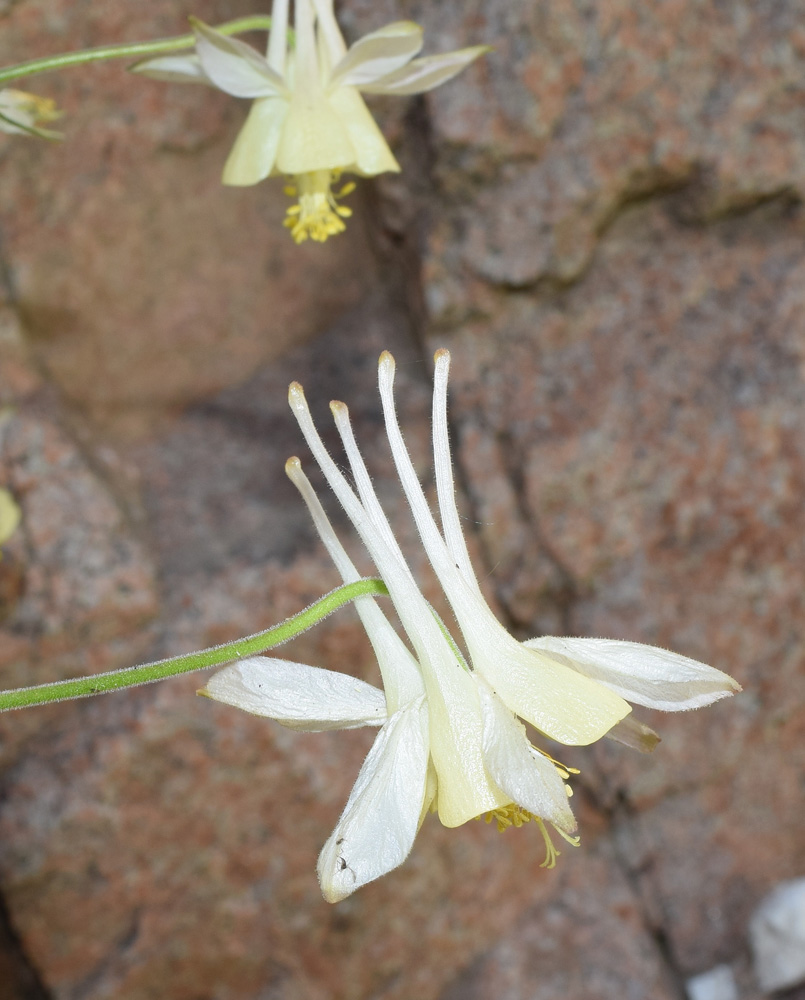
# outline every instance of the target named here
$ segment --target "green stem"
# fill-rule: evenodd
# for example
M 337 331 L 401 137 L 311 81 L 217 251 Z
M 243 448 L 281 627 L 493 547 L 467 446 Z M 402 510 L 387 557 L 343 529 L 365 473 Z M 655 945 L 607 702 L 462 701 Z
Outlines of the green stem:
M 68 699 L 80 698 L 148 683 L 184 673 L 214 666 L 258 653 L 292 639 L 347 603 L 361 597 L 389 594 L 381 579 L 369 578 L 339 587 L 289 619 L 269 629 L 217 646 L 191 653 L 86 677 L 9 690 L 0 692 L 0 712 Z
M 0 85 L 12 80 L 30 75 L 87 63 L 117 58 L 140 57 L 192 48 L 195 43 L 195 37 L 192 33 L 176 37 L 146 42 L 112 45 L 40 58 L 12 66 L 0 69 Z M 267 15 L 254 15 L 230 21 L 218 26 L 216 30 L 224 34 L 230 35 L 253 30 L 269 30 L 272 19 Z

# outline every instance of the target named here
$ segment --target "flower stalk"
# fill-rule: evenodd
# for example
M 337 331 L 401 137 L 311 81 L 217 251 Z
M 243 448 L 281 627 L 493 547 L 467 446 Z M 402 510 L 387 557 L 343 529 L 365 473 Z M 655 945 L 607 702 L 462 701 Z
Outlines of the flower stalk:
M 0 86 L 14 80 L 45 72 L 119 58 L 138 58 L 191 49 L 195 46 L 196 36 L 190 33 L 179 36 L 143 42 L 116 44 L 38 58 L 0 69 Z M 271 17 L 267 15 L 253 15 L 232 20 L 217 26 L 215 30 L 224 35 L 233 35 L 245 32 L 270 29 Z
M 0 691 L 0 712 L 54 702 L 81 698 L 142 685 L 170 677 L 219 665 L 253 655 L 291 640 L 349 602 L 372 595 L 383 596 L 389 593 L 383 582 L 375 578 L 355 580 L 330 592 L 305 609 L 285 621 L 266 630 L 213 647 L 190 653 L 90 676 L 15 689 Z

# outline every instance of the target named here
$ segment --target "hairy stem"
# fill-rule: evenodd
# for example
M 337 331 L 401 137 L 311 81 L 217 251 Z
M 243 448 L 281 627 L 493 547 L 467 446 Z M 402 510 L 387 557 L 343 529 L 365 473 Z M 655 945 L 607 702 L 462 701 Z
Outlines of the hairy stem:
M 339 587 L 294 616 L 271 628 L 224 644 L 187 654 L 90 676 L 4 691 L 0 691 L 0 712 L 58 701 L 81 698 L 140 685 L 217 665 L 261 652 L 296 637 L 342 606 L 358 598 L 376 595 L 383 596 L 389 593 L 381 579 L 368 578 Z
M 172 38 L 160 39 L 147 42 L 129 43 L 105 46 L 40 58 L 0 69 L 0 84 L 26 76 L 88 63 L 118 58 L 140 57 L 192 48 L 195 43 L 195 37 L 192 33 Z M 233 20 L 217 26 L 216 30 L 224 34 L 230 35 L 253 30 L 269 30 L 272 18 L 267 15 L 254 15 Z

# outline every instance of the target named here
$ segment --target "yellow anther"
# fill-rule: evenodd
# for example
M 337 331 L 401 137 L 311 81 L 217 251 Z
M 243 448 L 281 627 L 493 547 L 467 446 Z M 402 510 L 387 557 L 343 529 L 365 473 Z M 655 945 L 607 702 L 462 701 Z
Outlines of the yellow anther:
M 580 774 L 580 769 L 569 767 L 558 761 L 543 749 L 532 745 L 532 749 L 553 763 L 559 774 L 564 780 L 567 780 L 571 774 Z
M 484 818 L 487 825 L 495 820 L 499 832 L 503 832 L 511 827 L 519 828 L 532 821 L 538 826 L 546 846 L 546 857 L 540 867 L 553 868 L 560 853 L 556 850 L 543 820 L 518 805 L 512 803 L 484 814 Z M 557 833 L 572 846 L 579 846 L 580 841 L 579 837 L 569 835 L 557 827 L 553 827 Z
M 497 824 L 498 830 L 502 832 L 512 826 L 519 828 L 530 821 L 534 818 L 531 813 L 517 805 L 513 803 L 507 806 L 501 807 L 485 814 L 485 819 L 486 823 L 490 823 L 494 820 Z
M 347 183 L 337 194 L 332 191 L 331 186 L 339 177 L 340 171 L 321 170 L 299 175 L 295 178 L 296 186 L 289 185 L 285 190 L 289 196 L 297 196 L 298 191 L 299 204 L 287 209 L 284 225 L 291 230 L 291 234 L 297 245 L 309 238 L 318 242 L 324 242 L 329 237 L 344 231 L 345 225 L 342 219 L 352 216 L 352 210 L 337 203 L 337 199 L 354 190 L 354 183 Z

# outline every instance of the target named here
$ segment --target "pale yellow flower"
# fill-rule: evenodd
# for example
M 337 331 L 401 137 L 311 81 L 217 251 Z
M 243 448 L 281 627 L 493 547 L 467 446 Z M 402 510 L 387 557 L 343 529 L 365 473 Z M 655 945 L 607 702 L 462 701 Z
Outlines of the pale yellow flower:
M 423 45 L 423 30 L 411 21 L 395 22 L 367 35 L 347 48 L 333 13 L 333 0 L 295 0 L 294 47 L 288 45 L 288 0 L 275 0 L 266 58 L 250 46 L 193 20 L 197 51 L 192 56 L 168 56 L 146 60 L 133 68 L 155 78 L 181 82 L 209 83 L 232 96 L 255 99 L 224 168 L 223 184 L 239 186 L 252 185 L 271 175 L 282 174 L 294 179 L 288 191 L 298 198 L 298 204 L 288 210 L 287 224 L 296 243 L 310 238 L 320 242 L 341 231 L 351 211 L 337 201 L 354 187 L 349 183 L 336 192 L 333 187 L 344 171 L 364 177 L 401 169 L 359 93 L 407 95 L 428 91 L 455 76 L 489 47 L 478 46 L 429 57 L 415 58 Z
M 58 119 L 61 115 L 52 99 L 43 98 L 27 92 L 11 88 L 0 89 L 0 131 L 12 134 L 28 134 L 43 138 L 54 139 L 61 139 L 61 133 L 41 127 L 41 123 L 46 123 Z
M 455 502 L 446 417 L 448 353 L 437 353 L 433 405 L 433 448 L 441 527 L 437 524 L 412 465 L 397 422 L 393 396 L 394 360 L 385 352 L 379 366 L 380 393 L 391 452 L 427 554 L 454 611 L 470 658 L 468 662 L 420 591 L 382 509 L 352 432 L 346 405 L 334 401 L 331 408 L 355 484 L 351 485 L 328 453 L 314 425 L 301 386 L 292 383 L 288 397 L 303 434 L 326 479 L 362 539 L 384 581 L 411 646 L 405 644 L 372 598 L 362 598 L 355 604 L 377 655 L 384 691 L 346 674 L 268 657 L 250 657 L 212 676 L 203 694 L 298 730 L 316 731 L 372 726 L 380 729 L 343 812 L 319 857 L 318 872 L 325 899 L 334 903 L 404 862 L 429 809 L 449 828 L 483 816 L 501 829 L 533 822 L 545 838 L 547 867 L 557 857 L 547 827 L 576 844 L 567 780 L 572 772 L 531 742 L 521 719 L 532 724 L 538 732 L 567 745 L 585 745 L 611 734 L 646 750 L 657 738 L 646 727 L 628 722 L 631 702 L 672 712 L 706 705 L 741 690 L 732 678 L 709 666 L 656 647 L 602 639 L 544 637 L 522 644 L 506 632 L 483 598 L 464 543 Z M 319 532 L 345 583 L 359 576 L 337 538 L 297 458 L 290 459 L 285 469 L 304 497 Z
M 8 489 L 0 488 L 0 546 L 11 537 L 16 530 L 21 520 L 21 511 Z

